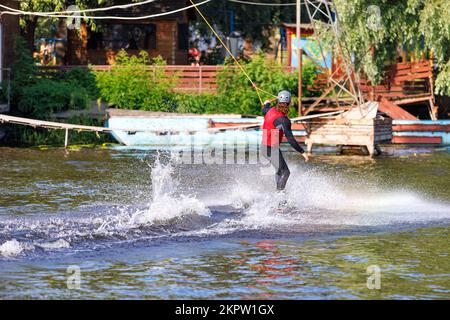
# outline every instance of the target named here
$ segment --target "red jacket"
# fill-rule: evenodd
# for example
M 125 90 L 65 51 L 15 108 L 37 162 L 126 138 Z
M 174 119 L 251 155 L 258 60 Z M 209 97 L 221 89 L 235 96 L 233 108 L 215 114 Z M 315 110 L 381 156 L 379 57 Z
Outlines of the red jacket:
M 275 120 L 280 117 L 285 116 L 285 114 L 276 110 L 273 106 L 266 114 L 264 118 L 263 129 L 263 133 L 262 144 L 268 146 L 279 145 L 283 138 L 283 131 L 276 128 L 274 124 Z

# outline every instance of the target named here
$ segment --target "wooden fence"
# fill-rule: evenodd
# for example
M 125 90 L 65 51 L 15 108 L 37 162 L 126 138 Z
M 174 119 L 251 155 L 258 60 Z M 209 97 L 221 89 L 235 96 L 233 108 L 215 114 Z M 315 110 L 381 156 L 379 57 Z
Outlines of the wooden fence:
M 177 83 L 173 91 L 187 93 L 217 93 L 217 75 L 219 71 L 223 70 L 224 66 L 194 66 L 179 65 L 175 66 L 149 66 L 147 69 L 155 75 L 157 68 L 163 68 L 168 76 L 173 75 L 177 75 Z M 77 68 L 82 68 L 87 69 L 88 67 L 84 65 L 78 66 L 43 66 L 39 68 L 39 74 L 50 76 L 60 72 L 65 72 Z M 94 65 L 96 66 L 91 66 L 92 70 L 99 71 L 109 71 L 113 67 L 110 65 Z M 290 67 L 281 67 L 287 72 L 292 72 L 296 68 Z
M 371 100 L 378 100 L 383 99 L 391 101 L 397 105 L 404 105 L 423 101 L 428 103 L 430 115 L 432 119 L 436 119 L 437 108 L 434 103 L 433 86 L 432 67 L 429 61 L 420 61 L 418 62 L 398 63 L 384 70 L 386 75 L 383 81 L 378 85 L 372 85 L 369 80 L 362 79 L 359 86 L 366 99 Z M 178 80 L 174 90 L 176 92 L 189 93 L 216 93 L 218 88 L 217 81 L 217 74 L 225 67 L 221 66 L 196 66 L 179 65 L 175 66 L 149 66 L 148 70 L 156 75 L 157 68 L 164 68 L 165 72 L 168 76 L 176 74 Z M 314 103 L 318 98 L 311 97 L 302 99 L 305 108 L 314 104 L 314 110 L 324 112 L 349 108 L 344 98 L 340 99 L 339 105 L 335 105 L 334 99 L 329 99 L 320 104 Z M 87 66 L 78 66 L 40 67 L 39 72 L 43 74 L 49 75 L 70 70 L 76 68 L 87 68 Z M 311 91 L 324 91 L 329 85 L 326 75 L 321 73 L 312 86 L 307 88 Z M 94 70 L 99 71 L 109 71 L 113 67 L 110 65 L 98 65 L 90 67 Z M 294 72 L 297 70 L 293 67 L 280 67 L 286 72 Z
M 398 63 L 385 69 L 385 77 L 379 85 L 371 85 L 369 81 L 365 80 L 361 80 L 360 86 L 364 93 L 368 96 L 372 95 L 376 98 L 384 98 L 395 101 L 399 104 L 415 102 L 427 100 L 431 96 L 433 91 L 432 72 L 432 68 L 429 61 L 420 61 L 418 62 Z

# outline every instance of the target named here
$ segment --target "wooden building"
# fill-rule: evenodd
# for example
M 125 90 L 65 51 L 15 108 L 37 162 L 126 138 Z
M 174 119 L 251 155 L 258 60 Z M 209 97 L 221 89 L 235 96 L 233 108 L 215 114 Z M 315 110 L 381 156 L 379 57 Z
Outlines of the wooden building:
M 97 20 L 94 28 L 82 22 L 80 30 L 67 30 L 67 44 L 66 65 L 83 65 L 88 64 L 99 65 L 112 64 L 119 50 L 124 49 L 130 54 L 137 54 L 142 50 L 146 51 L 153 57 L 160 55 L 170 65 L 187 65 L 188 57 L 189 21 L 195 19 L 195 13 L 191 9 L 177 12 L 169 15 L 143 20 Z M 163 0 L 125 10 L 108 11 L 108 16 L 128 16 L 133 17 L 151 15 L 151 14 L 171 11 L 188 6 L 191 2 L 184 0 Z
M 286 39 L 287 59 L 286 61 L 288 66 L 290 66 L 294 63 L 295 65 L 295 61 L 294 54 L 296 57 L 296 47 L 293 46 L 293 42 L 296 41 L 296 23 L 283 23 L 281 24 L 285 31 Z M 314 34 L 313 28 L 311 24 L 301 24 L 301 38 L 304 39 L 308 38 Z
M 5 76 L 5 69 L 9 68 L 13 62 L 14 56 L 15 38 L 19 33 L 19 21 L 18 16 L 10 15 L 2 15 L 0 18 L 0 83 L 3 76 Z M 6 6 L 13 8 L 18 8 L 19 2 L 15 0 L 1 0 L 0 3 Z

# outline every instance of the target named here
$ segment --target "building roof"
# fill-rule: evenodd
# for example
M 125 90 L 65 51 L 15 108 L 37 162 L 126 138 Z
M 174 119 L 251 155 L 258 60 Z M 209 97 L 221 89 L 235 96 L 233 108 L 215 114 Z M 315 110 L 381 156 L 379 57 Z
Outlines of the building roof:
M 281 25 L 286 28 L 292 29 L 296 29 L 296 23 L 286 23 L 282 22 Z M 301 23 L 300 25 L 301 29 L 306 30 L 313 30 L 313 28 L 312 24 Z

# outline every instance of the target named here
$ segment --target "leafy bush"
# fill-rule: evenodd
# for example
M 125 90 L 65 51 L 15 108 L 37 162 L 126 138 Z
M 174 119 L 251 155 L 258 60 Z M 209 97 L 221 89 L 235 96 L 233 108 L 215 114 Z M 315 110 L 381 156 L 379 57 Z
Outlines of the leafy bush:
M 18 105 L 19 111 L 26 115 L 41 118 L 46 118 L 52 113 L 70 109 L 83 109 L 88 107 L 90 102 L 89 94 L 86 89 L 77 86 L 72 82 L 66 82 L 44 79 L 40 79 L 34 84 L 23 89 L 23 95 L 20 100 Z
M 226 110 L 231 110 L 235 113 L 248 114 L 260 114 L 260 107 L 258 95 L 243 72 L 234 64 L 228 63 L 218 76 L 218 88 L 219 94 L 226 98 L 221 100 L 229 104 Z M 296 93 L 298 86 L 298 77 L 296 72 L 287 72 L 281 67 L 274 62 L 266 59 L 263 53 L 260 52 L 252 58 L 249 62 L 243 64 L 243 66 L 249 76 L 259 88 L 275 95 L 282 90 L 289 90 L 293 95 L 293 102 L 297 101 Z M 308 85 L 312 85 L 317 76 L 317 71 L 312 62 L 306 61 L 303 71 L 303 76 L 302 83 L 304 96 L 308 96 L 312 94 L 307 88 Z M 260 92 L 262 100 L 274 98 L 266 93 Z
M 91 98 L 94 99 L 98 98 L 99 93 L 96 84 L 96 76 L 91 70 L 87 70 L 82 68 L 76 68 L 64 73 L 62 80 L 73 83 L 73 84 L 83 88 L 86 90 Z
M 55 130 L 40 128 L 33 128 L 24 126 L 6 125 L 8 129 L 8 133 L 4 141 L 2 141 L 5 145 L 29 147 L 30 146 L 50 145 L 57 146 L 63 146 L 65 138 L 65 130 Z M 114 142 L 115 140 L 108 134 L 100 134 L 98 135 L 94 132 L 78 132 L 71 130 L 69 133 L 69 145 L 85 145 L 87 144 L 100 145 L 107 142 Z M 95 119 L 83 117 L 75 117 L 67 120 L 68 123 L 84 125 L 99 126 L 103 126 L 103 119 Z
M 218 94 L 202 94 L 198 95 L 184 94 L 177 94 L 175 101 L 177 106 L 176 111 L 182 113 L 204 113 L 208 114 L 217 113 L 225 113 L 248 114 L 259 115 L 261 112 L 261 107 L 256 91 L 252 88 L 250 83 L 241 70 L 236 66 L 228 62 L 223 71 L 219 72 L 217 80 L 218 86 Z M 262 89 L 275 95 L 281 90 L 289 90 L 294 94 L 294 103 L 297 99 L 295 95 L 297 91 L 298 78 L 296 72 L 290 73 L 285 71 L 278 65 L 266 59 L 261 52 L 251 60 L 242 64 L 246 71 L 255 83 Z M 313 63 L 307 60 L 303 68 L 303 92 L 307 97 L 316 93 L 308 91 L 307 86 L 312 85 L 317 76 L 317 70 Z M 263 100 L 272 98 L 273 97 L 265 93 L 260 93 Z M 292 116 L 296 115 L 296 108 L 291 108 Z
M 11 87 L 13 108 L 20 112 L 21 115 L 44 119 L 48 118 L 52 113 L 70 109 L 83 109 L 88 107 L 91 99 L 95 96 L 95 78 L 85 70 L 73 70 L 61 77 L 56 78 L 43 78 L 38 75 L 34 60 L 23 39 L 19 37 L 16 38 L 15 58 L 15 62 L 12 67 L 12 76 Z
M 24 39 L 20 37 L 16 37 L 15 42 L 15 61 L 12 67 L 12 77 L 11 86 L 12 104 L 17 105 L 21 98 L 24 93 L 23 92 L 28 86 L 33 85 L 36 81 L 36 70 L 35 62 L 29 49 L 28 48 Z
M 225 99 L 223 95 L 209 94 L 200 94 L 196 95 L 190 94 L 178 94 L 175 101 L 176 105 L 176 111 L 180 113 L 201 113 L 205 114 L 222 113 L 233 113 L 234 111 L 231 104 Z
M 8 81 L 2 81 L 4 82 L 0 82 L 0 104 L 5 103 L 8 101 Z
M 162 111 L 173 110 L 175 97 L 172 91 L 176 83 L 176 75 L 172 76 L 167 76 L 162 68 L 158 68 L 167 65 L 161 57 L 150 59 L 147 52 L 141 51 L 138 56 L 128 56 L 125 50 L 121 50 L 116 57 L 116 62 L 110 72 L 99 71 L 95 72 L 96 80 L 101 99 L 116 107 L 126 109 L 136 109 L 154 111 Z M 151 64 L 157 68 L 151 69 L 150 69 Z

